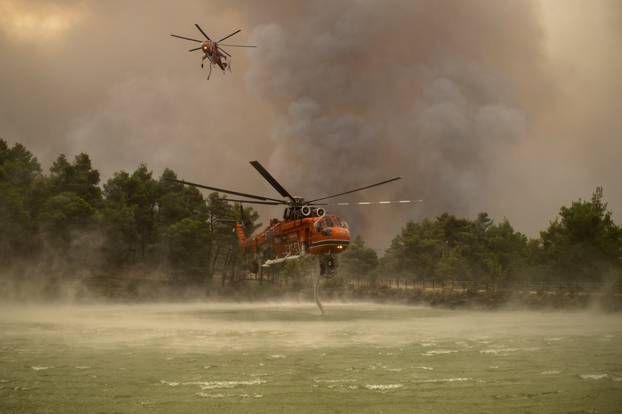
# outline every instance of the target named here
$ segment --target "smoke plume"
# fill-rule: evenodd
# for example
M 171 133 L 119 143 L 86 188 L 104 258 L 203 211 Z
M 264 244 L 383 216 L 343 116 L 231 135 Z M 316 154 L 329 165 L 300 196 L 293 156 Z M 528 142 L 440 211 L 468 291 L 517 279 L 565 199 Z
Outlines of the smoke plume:
M 373 247 L 384 248 L 406 220 L 448 212 L 469 216 L 486 209 L 497 219 L 507 218 L 520 230 L 534 236 L 555 214 L 560 205 L 588 195 L 600 184 L 614 212 L 622 208 L 622 195 L 616 189 L 621 170 L 615 154 L 622 152 L 621 123 L 617 110 L 622 88 L 622 57 L 618 43 L 622 29 L 622 9 L 616 0 L 550 2 L 545 0 L 496 2 L 447 0 L 306 2 L 190 1 L 179 7 L 162 0 L 127 2 L 0 0 L 0 51 L 4 61 L 0 81 L 0 137 L 24 143 L 48 166 L 58 153 L 88 152 L 105 179 L 119 169 L 131 170 L 144 161 L 158 175 L 165 166 L 175 169 L 181 177 L 222 187 L 272 195 L 273 191 L 246 163 L 256 158 L 264 163 L 291 193 L 313 198 L 401 175 L 404 180 L 341 200 L 424 199 L 423 204 L 395 207 L 383 206 L 348 209 L 329 207 L 352 222 L 354 232 L 363 236 Z M 200 67 L 200 55 L 187 52 L 188 43 L 167 35 L 201 36 L 192 26 L 196 21 L 215 39 L 241 28 L 233 43 L 255 43 L 258 49 L 232 49 L 232 73 L 215 73 L 209 82 Z M 279 216 L 281 211 L 260 209 L 263 216 Z

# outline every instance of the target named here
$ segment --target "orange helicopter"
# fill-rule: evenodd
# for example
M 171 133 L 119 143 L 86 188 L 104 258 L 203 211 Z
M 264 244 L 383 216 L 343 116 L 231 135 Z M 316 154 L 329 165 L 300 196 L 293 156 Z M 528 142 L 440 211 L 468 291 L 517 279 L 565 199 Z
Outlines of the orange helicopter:
M 195 42 L 201 43 L 201 46 L 188 50 L 191 52 L 202 50 L 204 54 L 202 55 L 201 67 L 204 68 L 204 60 L 207 58 L 210 64 L 208 78 L 209 81 L 212 70 L 212 65 L 216 65 L 224 72 L 227 68 L 231 71 L 230 59 L 227 63 L 227 59 L 232 57 L 222 46 L 229 47 L 247 47 L 251 48 L 257 46 L 248 45 L 221 44 L 221 42 L 233 36 L 241 31 L 241 28 L 217 41 L 213 41 L 203 30 L 198 24 L 195 24 L 196 28 L 202 33 L 206 40 L 202 40 L 171 34 L 172 37 L 178 38 Z
M 252 250 L 255 259 L 251 269 L 251 273 L 258 273 L 260 266 L 265 267 L 291 260 L 310 254 L 320 256 L 320 275 L 328 277 L 334 272 L 336 265 L 334 255 L 346 250 L 350 242 L 350 230 L 348 224 L 335 214 L 327 214 L 324 208 L 327 204 L 318 202 L 375 187 L 401 179 L 400 176 L 362 187 L 339 193 L 310 200 L 293 196 L 257 161 L 249 162 L 275 190 L 284 198 L 280 199 L 233 191 L 180 180 L 170 179 L 176 182 L 187 185 L 242 197 L 246 199 L 225 199 L 242 204 L 286 205 L 282 220 L 272 218 L 267 228 L 252 237 L 246 235 L 243 226 L 240 222 L 236 222 L 235 229 L 241 248 Z M 257 252 L 260 247 L 266 245 L 271 246 L 277 257 L 268 259 L 260 264 L 257 259 Z M 402 204 L 411 203 L 416 200 L 343 203 L 334 204 L 341 206 L 351 205 L 392 204 Z

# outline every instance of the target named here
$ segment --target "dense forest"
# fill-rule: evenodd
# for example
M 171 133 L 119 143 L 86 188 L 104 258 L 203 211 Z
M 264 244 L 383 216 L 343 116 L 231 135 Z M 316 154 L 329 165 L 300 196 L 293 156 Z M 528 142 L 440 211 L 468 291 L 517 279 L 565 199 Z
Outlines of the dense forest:
M 99 172 L 93 168 L 90 157 L 82 152 L 71 160 L 60 154 L 45 175 L 35 156 L 23 146 L 0 140 L 0 296 L 56 295 L 63 286 L 79 286 L 81 294 L 90 288 L 114 297 L 122 285 L 123 294 L 139 294 L 140 281 L 151 280 L 178 289 L 182 287 L 206 292 L 227 287 L 229 293 L 244 277 L 246 259 L 238 247 L 230 221 L 241 219 L 239 207 L 213 192 L 205 198 L 198 190 L 167 180 L 177 175 L 167 168 L 157 179 L 143 163 L 132 172 L 117 172 L 102 185 Z M 622 279 L 622 228 L 615 224 L 599 186 L 588 200 L 579 200 L 563 207 L 536 239 L 530 239 L 514 229 L 507 219 L 496 224 L 485 212 L 471 220 L 445 213 L 435 218 L 407 222 L 381 258 L 358 236 L 341 257 L 337 279 L 344 281 L 365 281 L 369 283 L 389 275 L 407 280 L 468 280 L 504 285 L 519 281 L 538 281 L 555 284 L 590 283 L 619 287 Z M 282 270 L 283 281 L 296 281 L 289 286 L 301 287 L 311 262 L 288 263 Z M 258 213 L 245 207 L 244 216 L 248 233 L 260 226 Z
M 622 273 L 622 229 L 613 222 L 612 215 L 603 199 L 603 189 L 598 187 L 589 200 L 579 200 L 566 207 L 561 207 L 558 215 L 536 239 L 530 239 L 514 229 L 507 219 L 495 224 L 485 211 L 472 220 L 445 213 L 432 220 L 426 218 L 420 222 L 409 221 L 394 239 L 382 258 L 378 258 L 372 249 L 366 248 L 362 240 L 357 238 L 344 257 L 344 270 L 352 277 L 363 275 L 374 278 L 384 274 L 402 275 L 407 278 L 446 280 L 468 280 L 499 284 L 526 281 L 536 281 L 554 284 L 589 283 L 593 284 L 612 283 L 621 279 Z

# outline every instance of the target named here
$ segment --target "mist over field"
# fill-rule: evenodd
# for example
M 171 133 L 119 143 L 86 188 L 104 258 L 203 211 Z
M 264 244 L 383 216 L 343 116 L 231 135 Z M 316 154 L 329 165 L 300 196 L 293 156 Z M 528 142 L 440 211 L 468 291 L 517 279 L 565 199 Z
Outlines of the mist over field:
M 371 304 L 326 304 L 327 316 L 320 320 L 311 304 L 271 303 L 259 305 L 227 304 L 188 304 L 61 307 L 57 306 L 2 306 L 0 317 L 0 409 L 7 412 L 83 412 L 83 407 L 96 407 L 101 411 L 136 412 L 147 409 L 153 412 L 193 412 L 211 408 L 223 412 L 313 412 L 337 409 L 346 412 L 400 412 L 414 408 L 424 412 L 444 410 L 467 412 L 522 410 L 545 412 L 615 412 L 621 403 L 622 371 L 619 315 L 590 312 L 472 312 Z
M 182 303 L 131 305 L 43 305 L 37 304 L 3 305 L 2 324 L 17 324 L 8 330 L 13 333 L 38 333 L 30 328 L 43 328 L 39 333 L 55 336 L 68 343 L 97 347 L 109 344 L 140 346 L 156 340 L 162 348 L 181 351 L 194 350 L 206 352 L 230 350 L 245 351 L 263 346 L 296 349 L 311 349 L 327 347 L 348 347 L 355 344 L 378 347 L 394 347 L 406 345 L 415 340 L 443 341 L 454 338 L 467 337 L 487 338 L 494 342 L 496 337 L 537 337 L 579 335 L 596 337 L 618 331 L 616 325 L 620 318 L 618 314 L 605 314 L 595 310 L 564 312 L 536 312 L 521 310 L 499 310 L 494 312 L 437 310 L 422 306 L 385 305 L 362 302 L 347 303 L 331 302 L 326 303 L 327 315 L 319 319 L 317 310 L 312 304 L 282 301 L 255 303 Z M 276 335 L 268 342 L 264 335 Z M 230 335 L 240 336 L 232 343 Z M 191 336 L 180 341 L 180 334 Z M 84 335 L 88 331 L 97 335 Z

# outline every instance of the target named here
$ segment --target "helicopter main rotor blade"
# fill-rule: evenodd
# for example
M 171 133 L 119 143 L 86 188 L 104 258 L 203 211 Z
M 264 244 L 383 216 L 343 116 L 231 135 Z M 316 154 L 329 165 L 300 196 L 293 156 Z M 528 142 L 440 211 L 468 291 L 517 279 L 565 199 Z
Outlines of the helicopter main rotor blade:
M 236 45 L 226 44 L 222 44 L 222 46 L 231 47 L 240 47 L 255 48 L 258 46 L 254 45 Z
M 243 204 L 252 204 L 273 205 L 286 205 L 289 203 L 285 202 L 265 201 L 246 200 L 238 199 L 225 198 L 224 200 Z
M 251 161 L 250 163 L 273 187 L 281 196 L 289 198 L 295 205 L 296 201 L 290 193 L 285 190 L 269 172 L 257 161 Z
M 186 40 L 202 43 L 203 41 L 191 38 L 186 37 L 173 34 L 170 35 L 170 36 Z
M 238 33 L 242 30 L 241 29 L 237 29 L 239 30 L 235 31 L 232 33 L 224 37 L 216 42 L 217 43 L 218 43 Z
M 211 40 L 209 37 L 202 29 L 199 25 L 195 23 L 195 25 L 200 32 L 204 35 L 206 39 Z
M 168 181 L 176 182 L 182 184 L 210 190 L 227 194 L 230 194 L 250 198 L 265 201 L 270 201 L 288 204 L 284 200 L 280 200 L 256 195 L 239 192 L 231 190 L 222 189 L 195 183 L 189 182 L 183 180 L 171 179 L 169 177 Z
M 344 195 L 349 194 L 367 189 L 385 184 L 401 179 L 403 177 L 396 177 L 380 182 L 348 191 L 316 199 L 307 201 L 307 203 L 312 203 L 316 201 L 319 201 Z
M 219 50 L 228 56 L 231 57 L 231 55 L 226 51 L 219 46 L 217 46 L 218 50 Z
M 190 52 L 196 51 L 202 49 L 202 46 L 188 50 Z
M 339 202 L 332 204 L 311 204 L 314 205 L 321 205 L 338 206 L 371 205 L 379 205 L 400 204 L 404 204 L 419 203 L 424 201 L 422 200 L 397 200 L 393 201 L 369 201 L 347 202 Z

